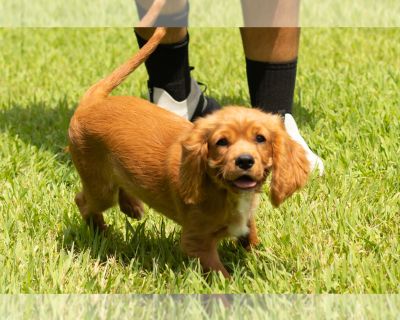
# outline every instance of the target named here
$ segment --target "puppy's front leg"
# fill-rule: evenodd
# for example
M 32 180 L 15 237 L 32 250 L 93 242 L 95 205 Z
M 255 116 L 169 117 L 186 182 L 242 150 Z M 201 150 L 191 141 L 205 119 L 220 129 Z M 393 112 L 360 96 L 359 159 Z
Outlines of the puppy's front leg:
M 204 271 L 218 271 L 222 273 L 226 279 L 231 277 L 228 272 L 225 268 L 220 260 L 217 248 L 218 239 L 215 238 L 210 235 L 195 235 L 184 230 L 183 229 L 181 241 L 181 245 L 183 250 L 188 256 L 193 257 L 199 258 Z
M 248 251 L 250 251 L 252 247 L 258 245 L 260 241 L 259 241 L 257 233 L 257 230 L 254 217 L 255 216 L 251 216 L 248 222 L 249 232 L 249 233 L 244 236 L 241 236 L 238 240 L 238 241 L 242 247 L 243 247 Z

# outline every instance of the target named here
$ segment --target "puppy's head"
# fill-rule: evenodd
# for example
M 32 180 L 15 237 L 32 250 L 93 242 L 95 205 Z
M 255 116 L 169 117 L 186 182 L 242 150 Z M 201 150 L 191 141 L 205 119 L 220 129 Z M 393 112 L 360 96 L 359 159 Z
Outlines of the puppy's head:
M 180 191 L 185 202 L 193 204 L 201 202 L 206 179 L 230 192 L 237 193 L 255 191 L 259 191 L 270 171 L 272 171 L 270 194 L 272 202 L 276 207 L 294 192 L 305 184 L 309 173 L 309 165 L 303 148 L 291 139 L 285 131 L 282 119 L 278 116 L 265 113 L 259 110 L 240 107 L 225 107 L 225 108 L 195 122 L 193 129 L 182 141 L 182 163 L 180 171 Z

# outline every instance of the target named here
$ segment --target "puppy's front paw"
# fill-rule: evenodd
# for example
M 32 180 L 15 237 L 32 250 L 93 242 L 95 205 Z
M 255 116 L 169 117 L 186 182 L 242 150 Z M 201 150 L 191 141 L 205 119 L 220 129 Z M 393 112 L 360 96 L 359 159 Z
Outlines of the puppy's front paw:
M 256 235 L 255 236 L 250 233 L 247 234 L 238 238 L 238 242 L 245 250 L 250 251 L 252 250 L 252 248 L 258 245 L 260 241 Z

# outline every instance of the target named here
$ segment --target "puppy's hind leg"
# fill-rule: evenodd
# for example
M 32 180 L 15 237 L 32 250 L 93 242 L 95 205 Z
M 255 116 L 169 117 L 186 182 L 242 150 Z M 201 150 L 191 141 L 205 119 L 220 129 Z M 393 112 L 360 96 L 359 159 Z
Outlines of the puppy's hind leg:
M 134 197 L 129 195 L 121 188 L 119 190 L 118 199 L 120 210 L 129 217 L 132 218 L 138 219 L 138 220 L 142 218 L 144 213 L 144 208 L 142 202 L 138 199 Z
M 78 193 L 77 193 L 75 197 L 75 202 L 78 207 L 82 217 L 88 225 L 91 221 L 92 222 L 94 227 L 101 231 L 104 231 L 107 227 L 102 213 L 92 211 L 89 207 L 88 209 L 87 201 L 84 193 L 83 191 Z
M 77 194 L 75 198 L 75 202 L 78 207 L 83 219 L 85 220 L 87 224 L 93 223 L 94 227 L 103 232 L 107 227 L 103 216 L 103 212 L 114 205 L 116 201 L 116 188 L 109 188 L 101 190 L 97 187 L 95 190 L 88 188 L 84 183 L 83 191 Z

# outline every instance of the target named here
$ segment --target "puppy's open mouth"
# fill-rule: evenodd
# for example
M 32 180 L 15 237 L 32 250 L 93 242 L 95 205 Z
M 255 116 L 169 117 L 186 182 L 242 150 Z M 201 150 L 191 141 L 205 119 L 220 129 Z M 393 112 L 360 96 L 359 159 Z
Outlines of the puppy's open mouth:
M 244 175 L 232 181 L 232 184 L 236 187 L 240 189 L 245 189 L 243 190 L 255 188 L 257 185 L 257 181 L 250 177 L 251 176 Z

